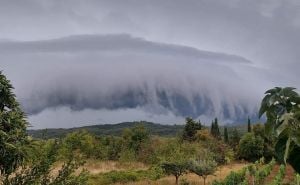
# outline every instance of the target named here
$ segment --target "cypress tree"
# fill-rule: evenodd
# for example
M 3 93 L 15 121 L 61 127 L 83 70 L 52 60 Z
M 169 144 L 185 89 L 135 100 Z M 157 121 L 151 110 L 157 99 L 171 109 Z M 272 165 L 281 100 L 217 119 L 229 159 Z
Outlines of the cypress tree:
M 251 130 L 251 122 L 249 116 L 248 119 L 248 132 L 251 132 L 252 128 Z
M 211 135 L 213 135 L 214 137 L 215 129 L 214 122 L 212 120 L 211 127 Z
M 227 143 L 228 143 L 229 140 L 228 135 L 228 131 L 226 126 L 224 129 L 224 142 Z
M 216 117 L 215 120 L 215 137 L 218 138 L 221 136 L 218 123 L 218 119 Z
M 216 117 L 214 121 L 212 121 L 211 130 L 211 135 L 214 136 L 214 137 L 219 139 L 221 135 L 220 132 L 218 124 L 218 121 Z

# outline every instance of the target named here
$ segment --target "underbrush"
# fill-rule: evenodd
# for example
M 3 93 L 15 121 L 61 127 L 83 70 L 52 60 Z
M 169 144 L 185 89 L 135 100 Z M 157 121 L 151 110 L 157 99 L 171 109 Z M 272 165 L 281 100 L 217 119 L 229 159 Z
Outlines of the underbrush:
M 162 169 L 159 167 L 153 167 L 147 170 L 138 170 L 118 171 L 113 171 L 105 173 L 101 173 L 94 175 L 90 175 L 88 183 L 90 185 L 98 185 L 96 184 L 106 185 L 116 183 L 121 183 L 134 182 L 142 180 L 156 180 L 164 176 L 163 173 Z

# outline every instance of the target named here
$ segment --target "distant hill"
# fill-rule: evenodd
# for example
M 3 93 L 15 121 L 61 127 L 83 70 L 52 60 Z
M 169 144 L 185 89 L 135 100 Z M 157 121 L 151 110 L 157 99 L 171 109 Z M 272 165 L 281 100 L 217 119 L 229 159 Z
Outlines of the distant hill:
M 182 131 L 184 127 L 184 125 L 164 125 L 156 123 L 148 122 L 121 122 L 123 123 L 113 124 L 93 125 L 89 126 L 70 128 L 64 129 L 60 128 L 48 129 L 32 130 L 28 130 L 28 134 L 35 138 L 58 138 L 62 137 L 71 132 L 77 131 L 80 130 L 86 130 L 96 135 L 101 136 L 106 136 L 111 135 L 116 136 L 120 136 L 125 128 L 131 128 L 137 125 L 144 125 L 144 126 L 152 135 L 165 136 L 174 136 L 178 133 Z

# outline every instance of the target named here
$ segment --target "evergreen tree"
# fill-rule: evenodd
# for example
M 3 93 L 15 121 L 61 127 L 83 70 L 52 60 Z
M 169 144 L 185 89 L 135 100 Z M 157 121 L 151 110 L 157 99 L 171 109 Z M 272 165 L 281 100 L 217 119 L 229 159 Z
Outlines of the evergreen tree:
M 228 143 L 229 140 L 228 135 L 228 131 L 226 126 L 224 129 L 224 142 L 227 143 Z
M 251 122 L 249 116 L 248 119 L 248 132 L 251 132 L 252 131 L 251 126 Z
M 215 129 L 215 125 L 213 121 L 212 120 L 211 126 L 211 130 L 210 131 L 211 135 L 213 135 L 214 137 Z
M 194 121 L 192 118 L 187 117 L 186 120 L 186 124 L 183 132 L 182 139 L 185 140 L 192 142 L 190 141 L 195 141 L 196 137 L 195 137 L 198 130 L 201 130 L 202 125 L 201 124 L 200 119 L 199 122 Z
M 16 99 L 15 95 L 13 92 L 13 87 L 10 82 L 0 71 L 0 157 L 0 174 L 5 176 L 9 176 L 11 174 L 21 165 L 24 160 L 25 154 L 23 147 L 28 141 L 28 138 L 26 132 L 26 127 L 29 125 L 25 119 L 25 115 L 22 111 L 19 104 Z
M 85 171 L 77 175 L 74 175 L 75 170 L 83 163 L 79 160 L 75 159 L 76 156 L 68 156 L 67 160 L 63 162 L 62 166 L 59 170 L 57 175 L 52 175 L 52 169 L 53 165 L 56 161 L 58 154 L 58 141 L 53 139 L 49 145 L 45 144 L 38 148 L 38 156 L 32 160 L 28 150 L 37 151 L 38 144 L 31 141 L 27 135 L 26 130 L 28 123 L 25 115 L 16 99 L 16 97 L 13 92 L 13 87 L 4 75 L 0 72 L 0 184 L 9 185 L 13 185 L 20 184 L 24 185 L 33 184 L 75 184 L 86 184 L 87 177 Z M 31 159 L 30 163 L 27 162 Z
M 216 119 L 212 122 L 211 131 L 212 136 L 214 136 L 216 138 L 220 138 L 221 135 L 220 132 L 217 118 L 214 118 Z
M 216 128 L 215 134 L 217 138 L 221 138 L 219 137 L 221 136 L 219 127 L 218 123 L 218 119 L 216 117 L 215 119 L 215 130 Z

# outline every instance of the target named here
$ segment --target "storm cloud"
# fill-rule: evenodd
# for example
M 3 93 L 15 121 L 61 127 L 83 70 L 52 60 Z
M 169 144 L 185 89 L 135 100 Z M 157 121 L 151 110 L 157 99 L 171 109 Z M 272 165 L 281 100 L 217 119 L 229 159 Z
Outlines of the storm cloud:
M 41 127 L 53 127 L 54 117 L 61 117 L 56 126 L 65 121 L 63 128 L 91 122 L 114 122 L 118 116 L 125 121 L 140 119 L 150 119 L 157 122 L 168 122 L 166 117 L 171 117 L 172 122 L 188 116 L 209 120 L 216 116 L 225 122 L 235 122 L 243 120 L 248 116 L 255 118 L 259 104 L 265 90 L 274 86 L 300 86 L 298 79 L 300 37 L 300 5 L 298 0 L 233 0 L 225 1 L 217 0 L 201 1 L 195 0 L 137 1 L 133 0 L 125 1 L 114 0 L 110 1 L 78 0 L 53 1 L 49 0 L 0 1 L 0 67 L 13 83 L 17 96 L 30 119 L 40 123 L 32 123 Z M 62 116 L 56 116 L 60 110 L 73 119 Z M 109 115 L 104 121 L 97 118 L 97 113 L 102 117 Z M 147 116 L 141 114 L 147 112 Z
M 171 111 L 176 115 L 197 117 L 203 114 L 212 116 L 216 115 L 222 118 L 231 119 L 243 118 L 248 114 L 252 114 L 259 96 L 263 89 L 259 86 L 255 83 L 250 83 L 245 79 L 246 71 L 253 71 L 252 78 L 260 77 L 263 70 L 253 67 L 250 61 L 239 56 L 203 51 L 190 47 L 177 45 L 152 42 L 126 35 L 80 35 L 57 39 L 40 41 L 6 42 L 0 43 L 0 56 L 6 69 L 10 66 L 21 67 L 26 78 L 18 80 L 24 88 L 17 92 L 25 110 L 30 115 L 39 113 L 45 109 L 66 106 L 78 111 L 88 108 L 93 109 L 110 109 L 133 108 L 141 107 L 155 114 L 162 114 L 167 111 Z M 256 89 L 250 94 L 246 94 L 250 89 Z

